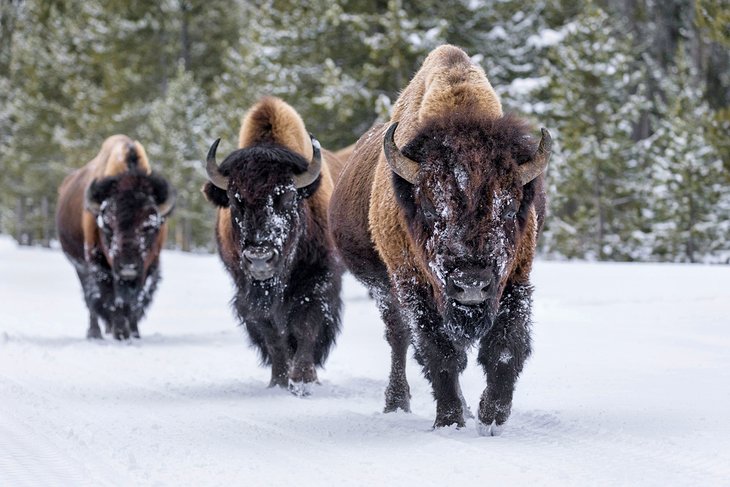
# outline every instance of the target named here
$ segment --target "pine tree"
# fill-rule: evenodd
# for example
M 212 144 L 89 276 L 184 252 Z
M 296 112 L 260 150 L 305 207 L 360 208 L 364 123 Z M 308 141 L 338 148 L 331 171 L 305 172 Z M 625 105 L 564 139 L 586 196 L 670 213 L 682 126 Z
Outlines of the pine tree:
M 554 132 L 557 145 L 549 173 L 552 197 L 549 224 L 545 237 L 549 249 L 565 256 L 623 260 L 641 258 L 641 209 L 647 182 L 646 170 L 634 153 L 633 128 L 632 121 L 637 120 L 647 104 L 641 81 L 644 75 L 633 51 L 630 38 L 620 35 L 620 26 L 614 25 L 605 11 L 592 7 L 567 26 L 565 39 L 549 51 L 545 74 L 550 79 L 544 95 L 551 101 L 543 117 Z
M 270 95 L 282 97 L 299 111 L 311 131 L 328 147 L 338 147 L 350 144 L 366 131 L 378 116 L 385 117 L 391 101 L 408 81 L 420 62 L 431 49 L 445 40 L 441 34 L 446 23 L 429 17 L 421 18 L 411 14 L 414 7 L 395 0 L 386 3 L 357 0 L 336 3 L 320 0 L 305 3 L 270 0 L 254 7 L 244 16 L 248 23 L 238 44 L 230 49 L 226 58 L 224 72 L 218 80 L 212 103 L 226 107 L 229 127 L 237 126 L 245 109 L 261 96 Z
M 170 241 L 177 249 L 188 250 L 210 247 L 212 242 L 214 215 L 213 209 L 206 201 L 200 189 L 205 180 L 204 160 L 206 148 L 210 144 L 213 131 L 207 97 L 182 62 L 175 77 L 170 80 L 166 95 L 152 103 L 145 125 L 145 131 L 148 135 L 146 149 L 152 163 L 168 180 L 177 191 L 175 215 L 170 220 Z
M 684 45 L 679 44 L 675 66 L 661 84 L 667 100 L 659 106 L 655 133 L 643 143 L 653 168 L 652 191 L 648 214 L 651 219 L 651 240 L 653 257 L 661 260 L 692 262 L 730 257 L 730 198 L 725 171 L 718 153 L 708 141 L 708 125 L 713 122 L 712 112 L 697 85 L 697 72 L 689 64 Z

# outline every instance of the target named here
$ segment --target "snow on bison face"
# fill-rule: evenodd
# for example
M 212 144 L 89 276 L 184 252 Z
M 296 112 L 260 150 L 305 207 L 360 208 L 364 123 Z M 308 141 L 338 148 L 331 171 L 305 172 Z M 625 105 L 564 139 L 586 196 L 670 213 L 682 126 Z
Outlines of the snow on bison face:
M 522 239 L 531 227 L 527 223 L 533 196 L 532 181 L 544 171 L 550 151 L 550 136 L 545 130 L 537 154 L 525 123 L 508 116 L 496 119 L 461 117 L 455 122 L 447 116 L 430 121 L 399 151 L 393 139 L 396 123 L 389 130 L 384 140 L 385 153 L 394 175 L 394 186 L 399 202 L 405 213 L 411 235 L 419 248 L 422 268 L 427 270 L 437 306 L 449 323 L 477 323 L 489 328 L 495 316 L 504 287 L 515 263 Z M 470 327 L 455 326 L 454 334 L 471 334 Z
M 175 201 L 174 192 L 162 177 L 155 175 L 147 175 L 133 170 L 119 175 L 92 181 L 85 194 L 85 208 L 95 215 L 100 237 L 101 248 L 111 268 L 115 286 L 118 296 L 132 295 L 142 287 L 149 267 L 159 253 L 161 233 L 165 219 L 173 209 Z
M 238 265 L 252 280 L 260 282 L 277 279 L 294 260 L 296 247 L 304 231 L 305 199 L 316 191 L 321 165 L 319 144 L 313 137 L 314 159 L 310 162 L 281 145 L 259 145 L 234 151 L 218 167 L 215 158 L 217 142 L 211 147 L 208 159 L 208 172 L 210 180 L 203 189 L 207 198 L 217 206 L 230 209 L 230 234 L 239 259 Z

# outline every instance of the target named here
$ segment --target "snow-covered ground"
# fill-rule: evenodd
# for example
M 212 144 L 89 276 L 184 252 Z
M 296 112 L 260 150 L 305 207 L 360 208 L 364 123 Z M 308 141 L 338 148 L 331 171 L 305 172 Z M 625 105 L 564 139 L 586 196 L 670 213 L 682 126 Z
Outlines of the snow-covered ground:
M 261 367 L 229 310 L 230 283 L 216 257 L 166 252 L 163 256 L 163 281 L 147 318 L 140 325 L 143 340 L 127 343 L 85 341 L 87 317 L 75 273 L 58 250 L 17 249 L 7 238 L 1 238 L 0 251 L 0 485 L 272 485 L 321 486 L 620 485 L 730 485 L 730 266 L 632 265 L 539 262 L 536 266 L 534 352 L 517 387 L 512 415 L 501 437 L 479 437 L 472 419 L 465 429 L 430 430 L 436 412 L 429 387 L 413 362 L 409 365 L 413 413 L 381 414 L 390 356 L 378 314 L 364 289 L 351 278 L 346 279 L 344 330 L 312 397 L 301 399 L 266 387 L 269 372 Z M 461 384 L 474 411 L 485 382 L 473 358 Z

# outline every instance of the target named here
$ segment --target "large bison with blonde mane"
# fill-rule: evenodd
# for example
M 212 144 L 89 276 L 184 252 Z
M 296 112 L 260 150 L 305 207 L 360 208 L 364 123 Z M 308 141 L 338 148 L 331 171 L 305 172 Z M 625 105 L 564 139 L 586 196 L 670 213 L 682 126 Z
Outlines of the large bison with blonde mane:
M 206 163 L 209 180 L 202 189 L 208 200 L 218 207 L 216 232 L 219 254 L 237 289 L 234 299 L 234 306 L 254 345 L 259 350 L 263 363 L 272 365 L 270 386 L 288 387 L 296 395 L 308 395 L 317 379 L 316 367 L 323 366 L 340 327 L 340 295 L 342 267 L 336 258 L 328 230 L 327 211 L 334 180 L 339 172 L 339 162 L 334 155 L 321 149 L 318 141 L 307 132 L 300 115 L 290 106 L 278 98 L 264 98 L 250 109 L 244 118 L 239 137 L 239 149 L 229 154 L 218 167 L 216 160 L 217 140 L 210 148 Z
M 102 338 L 98 320 L 103 319 L 107 333 L 112 333 L 115 339 L 139 338 L 138 324 L 151 300 L 160 278 L 159 256 L 167 234 L 166 220 L 175 205 L 175 193 L 166 180 L 152 172 L 144 149 L 140 143 L 120 134 L 106 139 L 97 157 L 65 178 L 59 190 L 56 220 L 59 239 L 64 252 L 75 268 L 82 285 L 85 299 L 90 315 L 87 338 Z
M 390 123 L 374 127 L 359 140 L 339 180 L 330 205 L 330 220 L 334 239 L 350 271 L 369 287 L 378 301 L 386 327 L 386 337 L 392 348 L 390 380 L 386 390 L 385 411 L 409 410 L 410 395 L 405 366 L 409 342 L 414 344 L 415 356 L 432 385 L 437 407 L 435 427 L 464 426 L 468 412 L 458 380 L 467 363 L 467 348 L 478 343 L 478 358 L 488 382 L 479 402 L 478 420 L 481 434 L 498 434 L 510 414 L 515 383 L 530 352 L 530 315 L 532 288 L 529 279 L 537 238 L 545 216 L 544 174 L 550 154 L 551 138 L 544 128 L 539 145 L 531 136 L 527 122 L 503 113 L 500 102 L 482 69 L 474 65 L 463 51 L 447 44 L 434 50 L 397 100 Z

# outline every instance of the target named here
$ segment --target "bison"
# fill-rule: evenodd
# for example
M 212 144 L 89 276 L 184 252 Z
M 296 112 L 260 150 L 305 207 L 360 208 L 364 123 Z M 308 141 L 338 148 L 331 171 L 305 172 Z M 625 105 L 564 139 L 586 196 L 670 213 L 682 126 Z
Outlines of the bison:
M 327 210 L 334 180 L 339 171 L 339 162 L 334 155 L 321 149 L 318 141 L 307 132 L 300 116 L 293 108 L 278 98 L 267 97 L 255 104 L 244 117 L 240 131 L 239 148 L 228 155 L 218 167 L 216 153 L 220 138 L 214 142 L 207 155 L 206 168 L 209 180 L 203 188 L 206 198 L 217 207 L 216 239 L 220 256 L 236 287 L 233 305 L 253 344 L 259 351 L 263 364 L 271 366 L 270 387 L 283 386 L 296 395 L 308 395 L 317 379 L 316 367 L 322 367 L 334 343 L 340 327 L 340 292 L 343 267 L 336 257 L 328 231 Z
M 98 320 L 102 319 L 106 325 L 105 330 L 117 339 L 140 338 L 138 324 L 151 300 L 160 278 L 159 257 L 167 233 L 166 220 L 175 205 L 175 193 L 165 179 L 151 172 L 147 156 L 141 144 L 122 134 L 107 138 L 98 155 L 83 167 L 68 175 L 60 186 L 56 218 L 57 230 L 62 249 L 75 268 L 81 283 L 90 316 L 87 338 L 102 338 Z
M 467 364 L 467 348 L 478 343 L 478 360 L 486 374 L 487 386 L 480 399 L 477 424 L 482 434 L 497 435 L 510 414 L 514 385 L 530 352 L 531 303 L 532 287 L 528 278 L 545 213 L 544 175 L 551 149 L 551 137 L 544 128 L 537 148 L 527 123 L 514 116 L 503 115 L 500 101 L 483 71 L 459 48 L 446 45 L 434 50 L 397 100 L 390 123 L 377 126 L 361 137 L 339 179 L 330 204 L 331 233 L 349 270 L 370 288 L 379 305 L 391 350 L 391 372 L 385 395 L 385 412 L 410 409 L 410 395 L 405 366 L 409 343 L 413 343 L 416 357 L 433 389 L 437 409 L 434 427 L 464 427 L 467 410 L 458 379 Z

